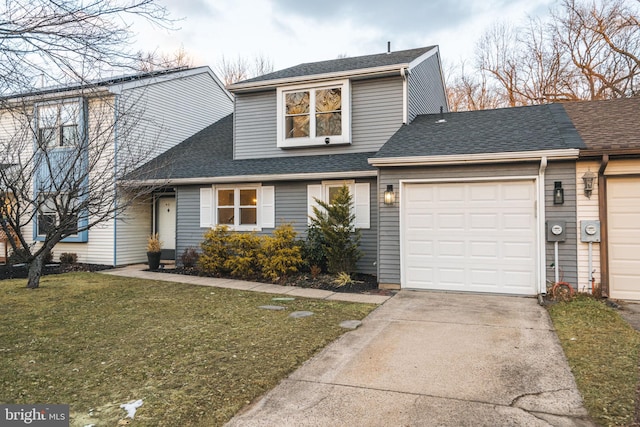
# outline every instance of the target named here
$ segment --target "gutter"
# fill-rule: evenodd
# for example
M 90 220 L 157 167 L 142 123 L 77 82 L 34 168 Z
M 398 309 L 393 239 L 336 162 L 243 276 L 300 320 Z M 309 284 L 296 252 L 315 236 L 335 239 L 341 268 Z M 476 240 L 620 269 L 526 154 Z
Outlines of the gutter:
M 207 177 L 152 179 L 144 180 L 122 180 L 119 184 L 129 187 L 134 187 L 144 185 L 195 185 L 208 184 L 235 183 L 289 181 L 311 180 L 334 179 L 340 179 L 366 177 L 377 177 L 378 170 L 368 170 L 366 171 L 358 171 L 336 172 L 314 173 L 303 173 L 279 175 L 270 175 L 266 174 L 254 175 L 227 176 L 215 177 Z
M 379 167 L 390 166 L 424 166 L 445 165 L 468 164 L 501 163 L 528 161 L 538 161 L 543 157 L 555 160 L 566 160 L 577 159 L 579 155 L 579 149 L 559 149 L 557 150 L 544 150 L 517 152 L 504 152 L 472 154 L 462 154 L 438 156 L 418 156 L 400 157 L 372 158 L 368 159 L 368 163 L 373 166 Z

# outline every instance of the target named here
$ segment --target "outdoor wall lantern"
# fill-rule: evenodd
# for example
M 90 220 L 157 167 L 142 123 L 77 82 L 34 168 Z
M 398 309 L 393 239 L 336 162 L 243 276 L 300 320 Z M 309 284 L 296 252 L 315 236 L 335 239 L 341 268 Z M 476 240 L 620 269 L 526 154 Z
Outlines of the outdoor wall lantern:
M 592 172 L 589 169 L 582 177 L 584 184 L 584 193 L 587 198 L 590 198 L 593 191 L 593 186 L 596 175 Z
M 393 190 L 393 185 L 389 184 L 389 186 L 388 184 L 386 190 L 384 193 L 384 204 L 387 205 L 393 205 L 395 201 L 395 194 Z
M 554 184 L 553 203 L 559 205 L 563 204 L 564 202 L 564 190 L 562 187 L 562 182 L 558 181 L 555 181 Z

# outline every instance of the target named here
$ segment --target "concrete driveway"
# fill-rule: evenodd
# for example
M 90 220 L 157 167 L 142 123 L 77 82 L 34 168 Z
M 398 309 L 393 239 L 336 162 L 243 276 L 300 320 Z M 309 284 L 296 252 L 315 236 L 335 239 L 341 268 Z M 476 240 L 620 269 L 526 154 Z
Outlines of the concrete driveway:
M 372 313 L 359 329 L 347 333 L 308 362 L 260 399 L 229 422 L 229 426 L 559 426 L 591 426 L 567 363 L 546 311 L 532 298 L 426 292 L 402 291 Z

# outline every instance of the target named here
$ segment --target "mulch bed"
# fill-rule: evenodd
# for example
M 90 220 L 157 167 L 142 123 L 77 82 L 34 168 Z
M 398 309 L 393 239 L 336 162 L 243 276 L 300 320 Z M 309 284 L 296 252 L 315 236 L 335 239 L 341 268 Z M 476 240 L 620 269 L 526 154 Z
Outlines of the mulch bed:
M 343 286 L 337 286 L 334 282 L 335 276 L 327 274 L 320 274 L 314 277 L 307 273 L 300 273 L 283 279 L 274 284 L 286 286 L 295 286 L 303 288 L 309 288 L 326 290 L 343 293 L 355 293 L 377 295 L 384 295 L 388 296 L 393 295 L 396 291 L 379 289 L 376 276 L 364 274 L 356 274 L 352 275 L 354 282 L 351 284 Z M 155 270 L 158 272 L 198 276 L 206 276 L 198 270 L 194 268 L 187 268 L 177 267 Z M 259 278 L 253 278 L 252 281 L 267 283 L 272 283 Z M 211 276 L 215 278 L 220 276 Z
M 59 274 L 79 271 L 88 272 L 99 271 L 113 268 L 114 267 L 104 265 L 80 263 L 70 264 L 51 263 L 46 265 L 43 269 L 43 275 Z M 0 280 L 9 279 L 24 278 L 28 278 L 28 270 L 26 266 L 22 264 L 20 265 L 0 265 Z

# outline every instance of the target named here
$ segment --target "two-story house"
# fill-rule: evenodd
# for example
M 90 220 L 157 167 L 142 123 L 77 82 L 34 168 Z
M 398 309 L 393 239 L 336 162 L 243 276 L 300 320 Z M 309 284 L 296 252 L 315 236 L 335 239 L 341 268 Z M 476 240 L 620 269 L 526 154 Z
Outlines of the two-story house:
M 54 256 L 66 252 L 76 254 L 80 262 L 110 265 L 129 264 L 146 260 L 146 239 L 152 230 L 150 225 L 154 212 L 175 216 L 175 208 L 160 193 L 155 203 L 163 203 L 162 209 L 152 209 L 152 204 L 145 200 L 122 210 L 103 207 L 101 203 L 119 203 L 114 197 L 117 179 L 125 169 L 149 160 L 231 113 L 233 106 L 232 96 L 208 67 L 190 69 L 183 68 L 112 78 L 87 84 L 46 89 L 5 99 L 3 103 L 6 108 L 0 112 L 0 140 L 3 150 L 1 161 L 4 167 L 24 176 L 25 183 L 32 188 L 37 213 L 24 212 L 32 220 L 22 226 L 22 234 L 29 237 L 25 243 L 38 245 L 52 226 L 60 226 L 61 211 L 66 203 L 77 203 L 91 197 L 94 201 L 72 219 L 75 223 L 66 224 L 71 233 L 54 247 Z M 164 235 L 165 246 L 172 255 L 175 236 Z M 65 194 L 74 194 L 75 200 L 65 200 Z M 8 200 L 16 194 L 4 194 Z M 87 230 L 87 224 L 99 223 Z M 104 214 L 111 210 L 113 215 Z M 95 197 L 99 193 L 105 197 Z
M 378 206 L 381 201 L 378 189 L 378 170 L 367 162 L 399 128 L 421 114 L 434 113 L 447 108 L 438 47 L 431 47 L 303 64 L 231 85 L 228 89 L 235 95 L 234 113 L 201 131 L 159 157 L 155 162 L 172 162 L 166 174 L 155 175 L 156 180 L 165 180 L 175 193 L 177 206 L 176 245 L 178 255 L 187 247 L 198 247 L 206 230 L 218 224 L 228 225 L 232 230 L 270 233 L 279 223 L 290 222 L 304 236 L 315 199 L 329 200 L 333 191 L 344 184 L 348 185 L 354 198 L 356 225 L 361 231 L 361 248 L 364 255 L 357 266 L 361 272 L 377 274 L 379 234 L 378 225 Z M 156 226 L 161 235 L 166 224 L 156 220 Z
M 585 167 L 602 171 L 602 161 L 588 163 L 592 153 L 574 124 L 581 108 L 554 104 L 448 114 L 438 47 L 425 48 L 304 64 L 229 86 L 235 97 L 234 113 L 216 122 L 159 156 L 141 171 L 157 170 L 159 164 L 171 163 L 164 173 L 139 177 L 144 182 L 162 184 L 176 197 L 175 246 L 178 254 L 190 247 L 198 247 L 207 229 L 221 223 L 237 231 L 271 232 L 280 222 L 291 222 L 303 236 L 316 199 L 330 200 L 332 191 L 346 183 L 353 194 L 357 228 L 361 230 L 361 248 L 364 254 L 358 265 L 359 271 L 377 275 L 380 287 L 529 295 L 544 294 L 549 283 L 562 280 L 583 291 L 585 246 L 581 237 L 582 176 Z M 174 227 L 159 220 L 161 206 L 156 206 L 154 226 L 162 235 L 165 227 Z M 615 179 L 615 190 L 636 181 Z M 627 104 L 625 117 L 633 116 L 635 105 Z

